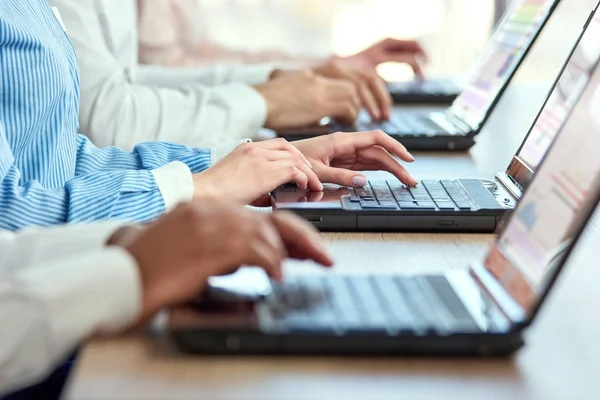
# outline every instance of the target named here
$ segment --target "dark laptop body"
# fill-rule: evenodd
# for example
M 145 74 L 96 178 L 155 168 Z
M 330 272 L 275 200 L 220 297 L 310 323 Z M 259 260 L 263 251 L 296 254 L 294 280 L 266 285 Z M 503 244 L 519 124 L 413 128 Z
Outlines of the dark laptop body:
M 374 275 L 366 265 L 364 275 L 343 275 L 335 273 L 305 273 L 288 276 L 283 283 L 275 284 L 267 295 L 250 299 L 228 292 L 210 292 L 191 309 L 174 312 L 168 325 L 171 339 L 185 352 L 212 354 L 372 355 L 467 356 L 507 356 L 524 346 L 523 334 L 534 321 L 557 279 L 564 269 L 571 252 L 600 199 L 600 119 L 591 108 L 600 104 L 600 70 L 596 68 L 591 84 L 587 86 L 526 191 L 521 201 L 506 223 L 505 228 L 487 254 L 483 262 L 473 262 L 467 269 L 452 269 L 436 274 Z
M 388 88 L 391 96 L 395 104 L 437 104 L 450 106 L 455 99 L 459 96 L 462 90 L 457 83 L 450 79 L 428 79 L 424 80 L 417 80 L 406 82 L 388 82 Z
M 564 65 L 528 133 L 505 171 L 489 179 L 462 179 L 435 181 L 422 181 L 417 188 L 407 188 L 398 181 L 370 181 L 365 188 L 360 189 L 332 186 L 326 186 L 324 193 L 310 193 L 287 184 L 273 192 L 274 207 L 292 211 L 305 218 L 322 231 L 416 231 L 439 232 L 495 232 L 506 211 L 512 210 L 520 198 L 523 190 L 531 180 L 537 166 L 574 105 L 574 101 L 584 88 L 589 79 L 591 70 L 600 56 L 600 48 L 595 55 L 587 49 L 584 55 L 583 46 L 595 32 L 585 29 L 585 36 L 581 36 Z
M 434 111 L 394 108 L 388 122 L 372 122 L 364 109 L 354 126 L 344 126 L 326 118 L 318 126 L 294 128 L 277 133 L 288 140 L 298 140 L 338 131 L 363 131 L 380 129 L 401 142 L 409 150 L 466 150 L 473 146 L 475 136 L 480 132 L 521 64 L 559 3 L 559 0 L 516 0 L 504 17 L 483 53 L 464 89 L 449 108 Z

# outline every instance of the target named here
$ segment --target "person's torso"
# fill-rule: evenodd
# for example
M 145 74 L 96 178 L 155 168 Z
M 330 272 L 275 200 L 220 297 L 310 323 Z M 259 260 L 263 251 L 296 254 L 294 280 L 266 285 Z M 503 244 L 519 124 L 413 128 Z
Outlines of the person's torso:
M 51 9 L 46 0 L 2 0 L 0 4 L 0 113 L 9 145 L 15 158 L 15 163 L 22 173 L 21 181 L 37 180 L 47 188 L 60 187 L 74 175 L 75 168 L 78 124 L 79 82 L 76 55 L 66 34 Z

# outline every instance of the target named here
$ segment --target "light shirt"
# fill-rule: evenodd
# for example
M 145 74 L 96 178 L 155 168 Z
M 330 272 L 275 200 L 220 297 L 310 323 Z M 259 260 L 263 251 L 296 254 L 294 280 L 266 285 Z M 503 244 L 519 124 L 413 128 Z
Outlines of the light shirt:
M 84 136 L 78 135 L 79 73 L 75 53 L 69 39 L 46 0 L 5 0 L 0 3 L 0 229 L 14 230 L 31 225 L 50 225 L 67 222 L 83 222 L 108 219 L 142 222 L 151 220 L 178 203 L 192 198 L 194 188 L 191 173 L 203 171 L 238 144 L 227 145 L 212 152 L 208 149 L 198 149 L 170 143 L 147 143 L 135 146 L 132 153 L 113 147 L 97 148 Z
M 267 107 L 264 99 L 251 85 L 266 82 L 274 69 L 272 65 L 239 66 L 217 65 L 200 69 L 167 68 L 158 66 L 138 65 L 137 0 L 50 0 L 51 4 L 58 8 L 77 53 L 81 74 L 81 105 L 79 119 L 82 131 L 99 146 L 114 145 L 129 150 L 138 142 L 164 140 L 196 146 L 211 146 L 253 136 L 266 121 Z
M 87 337 L 95 333 L 116 333 L 131 325 L 139 316 L 141 309 L 141 285 L 135 261 L 123 250 L 116 247 L 106 248 L 105 243 L 118 227 L 118 223 L 97 224 L 24 231 L 17 234 L 0 230 L 0 395 L 23 388 L 42 380 Z

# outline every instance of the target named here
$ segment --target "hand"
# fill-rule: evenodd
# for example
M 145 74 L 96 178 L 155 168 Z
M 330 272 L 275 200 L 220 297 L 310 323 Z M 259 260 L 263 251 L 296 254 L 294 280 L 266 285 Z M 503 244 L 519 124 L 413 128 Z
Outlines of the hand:
M 417 41 L 407 40 L 399 40 L 388 38 L 374 45 L 363 51 L 348 57 L 337 57 L 343 64 L 356 69 L 366 71 L 374 71 L 379 64 L 386 62 L 408 63 L 412 68 L 417 78 L 422 79 L 423 77 L 422 63 L 427 60 L 427 55 Z
M 322 190 L 322 185 L 306 157 L 292 145 L 283 139 L 274 139 L 262 142 L 242 144 L 212 167 L 194 176 L 194 183 L 195 189 L 194 200 L 208 203 L 217 202 L 231 202 L 242 205 L 249 204 L 266 195 L 279 186 L 289 182 L 295 182 L 299 188 L 318 191 Z
M 142 291 L 142 320 L 150 317 L 163 307 L 172 306 L 191 299 L 198 295 L 206 286 L 210 276 L 230 274 L 243 265 L 261 266 L 273 279 L 282 279 L 282 261 L 287 257 L 302 259 L 311 259 L 325 266 L 332 266 L 332 259 L 327 255 L 317 231 L 307 223 L 292 215 L 276 212 L 271 215 L 253 212 L 240 207 L 217 205 L 197 205 L 189 203 L 182 204 L 147 227 L 132 241 L 123 246 L 135 260 L 139 269 Z M 122 245 L 117 241 L 114 245 Z
M 406 185 L 416 186 L 417 182 L 407 171 L 407 170 L 394 159 L 393 154 L 405 162 L 413 162 L 414 158 L 405 147 L 388 135 L 380 131 L 370 131 L 357 133 L 337 133 L 291 143 L 306 156 L 321 182 L 328 183 L 333 183 L 345 186 L 363 187 L 367 182 L 366 176 L 354 171 L 369 170 L 382 170 L 390 172 Z
M 386 84 L 380 76 L 376 72 L 374 68 L 357 68 L 352 66 L 340 59 L 332 59 L 322 66 L 315 68 L 315 72 L 322 76 L 335 79 L 341 79 L 349 82 L 354 85 L 362 103 L 371 116 L 373 120 L 378 121 L 384 119 L 389 119 L 392 103 L 392 99 Z
M 311 71 L 300 71 L 288 72 L 276 71 L 267 83 L 255 86 L 256 90 L 262 95 L 267 104 L 267 120 L 264 127 L 276 130 L 315 124 L 325 117 L 334 117 L 345 123 L 352 124 L 356 119 L 361 108 L 359 96 L 353 83 L 342 80 L 335 80 L 316 75 Z

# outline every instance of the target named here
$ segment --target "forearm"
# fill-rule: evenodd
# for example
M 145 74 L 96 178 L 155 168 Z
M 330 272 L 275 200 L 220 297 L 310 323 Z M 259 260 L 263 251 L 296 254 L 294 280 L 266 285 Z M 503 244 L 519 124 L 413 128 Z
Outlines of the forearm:
M 200 85 L 211 86 L 223 85 L 231 83 L 242 83 L 248 85 L 262 84 L 268 81 L 271 74 L 278 66 L 271 64 L 237 65 L 233 64 L 221 64 L 211 63 L 211 65 L 193 68 L 171 67 L 166 67 L 154 65 L 138 65 L 134 74 L 135 82 L 144 85 L 155 85 L 163 88 L 180 89 L 185 89 L 192 85 Z
M 77 346 L 87 337 L 97 332 L 108 333 L 118 332 L 133 323 L 139 317 L 141 297 L 139 277 L 135 263 L 124 251 L 116 249 L 103 249 L 50 263 L 39 264 L 2 275 L 0 281 L 0 318 L 8 323 L 0 324 L 0 394 L 24 387 L 42 379 Z
M 78 143 L 77 160 L 75 172 L 76 176 L 101 172 L 127 170 L 151 170 L 163 167 L 172 162 L 178 161 L 186 164 L 192 173 L 200 172 L 210 167 L 215 153 L 223 146 L 219 146 L 214 149 L 204 148 L 194 148 L 178 144 L 163 142 L 151 142 L 136 144 L 130 152 L 114 146 L 101 148 L 97 147 L 85 136 L 78 135 Z
M 25 186 L 20 186 L 18 170 L 13 166 L 0 182 L 0 229 L 15 230 L 30 226 L 47 226 L 70 222 L 86 222 L 113 219 L 135 222 L 146 222 L 154 219 L 166 210 L 166 205 L 151 171 L 117 171 L 79 176 L 69 181 L 62 187 L 48 190 L 36 181 L 25 182 Z
M 192 86 L 182 90 L 165 89 L 136 85 L 121 81 L 108 83 L 92 88 L 86 88 L 83 81 L 81 109 L 80 113 L 81 129 L 98 145 L 102 147 L 111 145 L 130 150 L 138 143 L 156 141 L 162 141 L 186 144 L 192 146 L 212 147 L 221 143 L 238 140 L 245 137 L 254 137 L 257 131 L 266 123 L 267 107 L 264 99 L 254 88 L 241 84 L 230 84 L 212 88 Z M 96 108 L 95 104 L 103 104 Z
M 62 225 L 49 228 L 30 228 L 16 233 L 7 231 L 0 231 L 0 273 L 10 271 L 14 268 L 32 265 L 43 262 L 51 262 L 57 259 L 68 257 L 83 251 L 100 249 L 105 247 L 110 237 L 123 226 L 123 222 L 112 221 L 100 223 L 75 225 Z

